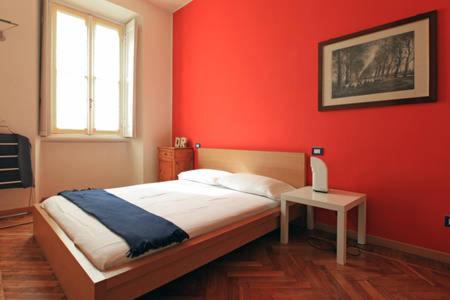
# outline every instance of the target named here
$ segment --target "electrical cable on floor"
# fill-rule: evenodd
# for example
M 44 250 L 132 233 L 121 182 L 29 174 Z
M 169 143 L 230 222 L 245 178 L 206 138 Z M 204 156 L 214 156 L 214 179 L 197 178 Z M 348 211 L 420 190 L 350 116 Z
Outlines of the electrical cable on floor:
M 31 207 L 32 205 L 32 201 L 34 188 L 32 187 L 31 186 L 30 191 L 28 202 L 28 207 Z
M 310 246 L 319 250 L 332 252 L 336 252 L 336 244 L 334 241 L 327 239 L 319 237 L 313 236 L 309 237 L 308 236 L 307 242 Z M 356 245 L 351 245 L 347 247 L 347 254 L 353 256 L 359 256 L 361 253 L 361 249 Z
M 33 220 L 25 222 L 23 222 L 21 223 L 8 225 L 0 227 L 0 231 L 2 229 L 6 229 L 24 225 L 32 224 L 33 222 Z M 1 218 L 0 219 L 12 218 L 17 217 L 25 216 L 32 213 L 28 212 L 24 212 L 26 213 L 22 213 L 14 215 L 8 216 Z M 28 208 L 30 208 L 31 207 L 33 192 L 35 190 L 31 186 L 28 201 Z
M 12 228 L 25 225 L 32 224 L 33 222 L 34 221 L 30 221 L 28 222 L 27 222 L 16 224 L 9 225 L 1 227 L 0 226 L 0 230 L 5 229 Z

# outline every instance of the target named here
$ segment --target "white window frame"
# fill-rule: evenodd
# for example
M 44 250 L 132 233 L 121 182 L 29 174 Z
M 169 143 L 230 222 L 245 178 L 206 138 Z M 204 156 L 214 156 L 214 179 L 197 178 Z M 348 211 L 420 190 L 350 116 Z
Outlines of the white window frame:
M 72 134 L 92 136 L 108 135 L 123 136 L 127 136 L 124 131 L 124 123 L 128 120 L 124 120 L 124 116 L 125 98 L 126 98 L 124 85 L 125 83 L 125 40 L 124 34 L 126 25 L 99 17 L 95 15 L 63 5 L 56 3 L 51 3 L 51 51 L 51 73 L 50 78 L 51 82 L 50 99 L 50 112 L 51 134 Z M 88 30 L 88 77 L 88 96 L 86 100 L 86 108 L 88 112 L 88 120 L 86 125 L 86 129 L 82 130 L 70 129 L 61 129 L 56 127 L 57 122 L 56 109 L 57 102 L 56 95 L 56 32 L 57 24 L 56 19 L 57 11 L 61 11 L 67 14 L 73 15 L 84 19 Z M 100 24 L 107 27 L 113 28 L 118 30 L 120 38 L 120 59 L 119 118 L 119 129 L 116 131 L 106 131 L 96 130 L 94 118 L 95 110 L 94 87 L 93 63 L 95 24 Z

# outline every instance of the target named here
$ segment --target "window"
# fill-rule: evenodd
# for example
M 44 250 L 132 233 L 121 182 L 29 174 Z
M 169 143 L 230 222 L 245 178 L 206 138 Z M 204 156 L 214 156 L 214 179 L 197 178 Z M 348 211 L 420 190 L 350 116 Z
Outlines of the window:
M 89 14 L 60 5 L 53 4 L 51 12 L 51 90 L 51 114 L 51 133 L 55 134 L 62 133 L 68 134 L 72 133 L 92 135 L 111 134 L 132 137 L 133 128 L 134 90 L 135 24 L 134 20 L 128 24 L 115 23 Z

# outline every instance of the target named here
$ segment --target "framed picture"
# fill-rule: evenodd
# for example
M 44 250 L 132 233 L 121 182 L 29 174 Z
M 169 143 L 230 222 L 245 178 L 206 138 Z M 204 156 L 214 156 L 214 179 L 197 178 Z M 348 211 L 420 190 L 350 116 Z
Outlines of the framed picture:
M 437 12 L 433 11 L 359 32 L 319 43 L 319 111 L 350 108 L 428 102 L 436 102 L 437 86 L 437 64 L 436 60 L 437 44 L 436 34 L 437 26 Z

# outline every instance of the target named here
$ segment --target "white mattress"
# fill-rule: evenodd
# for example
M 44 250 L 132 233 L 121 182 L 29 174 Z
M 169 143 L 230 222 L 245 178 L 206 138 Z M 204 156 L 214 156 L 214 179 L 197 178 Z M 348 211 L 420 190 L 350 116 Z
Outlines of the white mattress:
M 105 190 L 146 210 L 162 217 L 174 223 L 188 233 L 191 238 L 201 235 L 279 205 L 279 202 L 260 196 L 235 191 L 219 187 L 182 180 L 139 185 Z M 87 214 L 71 202 L 60 196 L 54 196 L 42 202 L 42 206 L 46 211 L 59 225 L 74 243 L 99 270 L 109 270 L 131 260 L 125 256 L 129 248 L 123 239 L 109 230 L 95 218 Z M 146 256 L 159 250 L 146 252 Z

